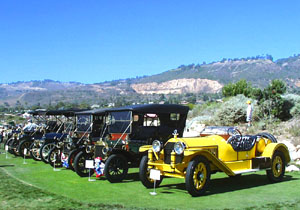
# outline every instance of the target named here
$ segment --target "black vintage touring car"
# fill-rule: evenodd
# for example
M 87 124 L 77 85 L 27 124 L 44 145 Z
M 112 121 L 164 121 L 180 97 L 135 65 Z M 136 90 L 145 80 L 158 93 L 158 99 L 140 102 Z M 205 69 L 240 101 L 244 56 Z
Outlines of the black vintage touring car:
M 171 137 L 174 130 L 177 130 L 178 136 L 182 136 L 185 125 L 187 114 L 190 109 L 186 106 L 171 104 L 149 104 L 145 105 L 134 105 L 106 110 L 106 131 L 102 133 L 104 137 L 97 141 L 94 151 L 94 159 L 100 159 L 105 163 L 104 172 L 105 178 L 111 182 L 120 182 L 126 177 L 129 167 L 138 165 L 142 156 L 142 155 L 139 151 L 140 146 L 152 144 L 153 140 L 158 140 L 162 142 L 166 142 Z

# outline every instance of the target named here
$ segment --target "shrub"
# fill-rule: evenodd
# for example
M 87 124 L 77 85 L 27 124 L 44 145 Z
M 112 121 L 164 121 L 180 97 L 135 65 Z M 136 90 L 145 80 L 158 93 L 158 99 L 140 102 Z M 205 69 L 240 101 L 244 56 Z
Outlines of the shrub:
M 217 109 L 222 105 L 221 103 L 213 102 L 208 102 L 205 104 L 199 105 L 195 105 L 193 109 L 189 112 L 188 116 L 189 120 L 191 118 L 202 116 L 208 116 L 205 118 L 211 118 L 214 114 Z
M 300 114 L 300 96 L 295 94 L 288 94 L 283 96 L 284 99 L 290 101 L 293 105 L 293 106 L 290 111 L 290 113 L 293 117 L 295 116 L 299 116 Z
M 293 136 L 296 137 L 300 137 L 300 125 L 295 125 L 291 126 L 291 127 L 287 129 L 288 133 L 289 133 Z
M 229 100 L 223 103 L 222 107 L 217 111 L 214 117 L 214 118 L 218 124 L 223 125 L 232 125 L 238 123 L 245 122 L 246 120 L 246 115 L 247 103 L 246 105 L 247 100 L 251 100 L 243 95 L 238 95 L 235 97 L 233 97 Z M 254 112 L 253 113 L 253 119 L 256 118 L 257 114 L 256 102 L 255 100 L 252 104 Z
M 299 116 L 300 114 L 300 103 L 296 103 L 298 104 L 295 104 L 293 108 L 292 108 L 290 112 L 292 116 Z

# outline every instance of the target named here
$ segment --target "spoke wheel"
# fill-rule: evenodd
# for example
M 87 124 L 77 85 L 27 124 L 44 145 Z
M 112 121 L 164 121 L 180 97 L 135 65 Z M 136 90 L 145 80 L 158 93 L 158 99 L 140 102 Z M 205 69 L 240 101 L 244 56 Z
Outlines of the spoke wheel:
M 93 156 L 92 154 L 88 154 L 84 151 L 80 151 L 76 156 L 74 160 L 74 168 L 76 173 L 81 177 L 88 177 L 90 171 L 90 176 L 92 176 L 94 172 L 94 170 L 93 169 L 89 169 L 85 167 L 85 161 L 88 160 L 93 160 Z
M 40 153 L 40 147 L 37 145 L 33 143 L 32 145 L 31 143 L 30 150 L 30 154 L 31 158 L 37 161 L 40 161 L 41 160 Z
M 282 181 L 283 177 L 285 173 L 285 165 L 286 165 L 284 156 L 282 152 L 280 151 L 275 151 L 273 155 L 271 165 L 271 169 L 269 170 L 267 170 L 267 175 L 268 179 L 272 182 L 277 182 Z
M 76 150 L 72 150 L 69 154 L 68 161 L 69 169 L 72 169 L 70 170 L 75 171 L 74 167 L 74 163 L 76 155 L 81 151 L 78 149 L 74 149 Z
M 12 138 L 8 140 L 7 140 L 5 144 L 5 147 L 7 144 L 8 148 L 8 152 L 12 154 L 13 154 L 12 150 L 12 146 L 14 139 Z
M 186 187 L 189 193 L 193 196 L 199 196 L 204 194 L 208 187 L 210 182 L 210 167 L 209 163 L 205 157 L 199 156 L 198 156 L 191 161 L 188 166 L 186 174 Z
M 49 164 L 53 167 L 55 166 L 56 168 L 58 167 L 62 167 L 61 156 L 61 150 L 59 148 L 55 147 L 51 149 L 48 156 L 48 160 Z
M 45 163 L 49 163 L 48 160 L 48 156 L 51 149 L 55 147 L 55 143 L 50 143 L 43 145 L 40 150 L 40 152 L 41 160 Z
M 139 168 L 139 176 L 142 183 L 146 188 L 153 188 L 154 186 L 154 180 L 150 179 L 150 169 L 148 167 L 148 159 L 147 155 L 146 155 L 142 157 Z M 163 178 L 161 175 L 160 180 L 156 180 L 156 186 L 154 187 L 158 187 L 161 183 Z
M 29 158 L 30 156 L 30 147 L 32 143 L 32 141 L 24 140 L 25 141 L 21 141 L 18 147 L 18 152 L 20 156 L 24 157 L 24 154 L 26 158 Z M 25 155 L 24 153 L 24 150 L 26 147 L 27 151 Z
M 11 144 L 11 154 L 15 154 L 13 155 L 18 156 L 20 155 L 18 151 L 19 141 L 19 140 L 14 139 Z
M 108 181 L 112 183 L 121 182 L 126 176 L 128 172 L 128 164 L 127 160 L 123 155 L 117 154 L 111 154 L 113 155 L 109 156 L 105 163 L 104 172 L 105 175 Z

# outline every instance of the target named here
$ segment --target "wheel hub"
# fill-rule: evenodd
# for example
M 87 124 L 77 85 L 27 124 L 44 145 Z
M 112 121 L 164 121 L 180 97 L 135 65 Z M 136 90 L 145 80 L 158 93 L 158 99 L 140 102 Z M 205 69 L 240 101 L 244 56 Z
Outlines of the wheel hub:
M 276 166 L 276 169 L 279 170 L 281 169 L 281 164 L 279 162 Z
M 204 176 L 203 173 L 199 172 L 198 171 L 197 178 L 198 180 L 202 180 Z

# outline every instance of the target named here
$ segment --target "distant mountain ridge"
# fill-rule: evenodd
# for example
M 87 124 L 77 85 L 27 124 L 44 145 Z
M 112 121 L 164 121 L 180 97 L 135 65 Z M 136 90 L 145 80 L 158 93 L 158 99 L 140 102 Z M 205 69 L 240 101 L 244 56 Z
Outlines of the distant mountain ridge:
M 300 55 L 296 55 L 288 58 L 279 59 L 274 62 L 271 56 L 236 59 L 224 59 L 221 61 L 208 64 L 198 64 L 182 65 L 177 68 L 154 75 L 127 79 L 121 79 L 113 81 L 103 82 L 92 84 L 85 84 L 77 82 L 64 82 L 49 80 L 21 82 L 15 82 L 7 84 L 0 84 L 0 104 L 6 103 L 14 105 L 18 100 L 20 103 L 34 104 L 38 103 L 45 104 L 57 103 L 59 101 L 78 103 L 84 101 L 88 103 L 97 103 L 97 101 L 105 99 L 108 100 L 112 97 L 122 96 L 123 97 L 130 96 L 132 97 L 145 94 L 172 94 L 195 93 L 215 93 L 221 90 L 224 85 L 230 82 L 235 82 L 241 79 L 245 79 L 254 86 L 259 87 L 266 87 L 272 79 L 282 79 L 291 87 L 300 87 Z
M 160 74 L 155 75 L 143 78 L 138 80 L 138 83 L 146 83 L 150 82 L 155 81 L 159 83 L 164 82 L 169 80 L 185 78 L 197 78 L 208 79 L 217 81 L 222 84 L 226 84 L 230 82 L 235 82 L 241 79 L 245 79 L 250 82 L 254 85 L 259 87 L 263 87 L 267 85 L 271 80 L 276 79 L 283 79 L 292 86 L 296 84 L 300 77 L 300 55 L 293 57 L 285 59 L 281 59 L 275 62 L 271 60 L 267 59 L 232 60 L 230 59 L 212 63 L 210 64 L 197 65 L 191 64 L 186 66 L 184 65 L 172 70 L 164 72 Z

